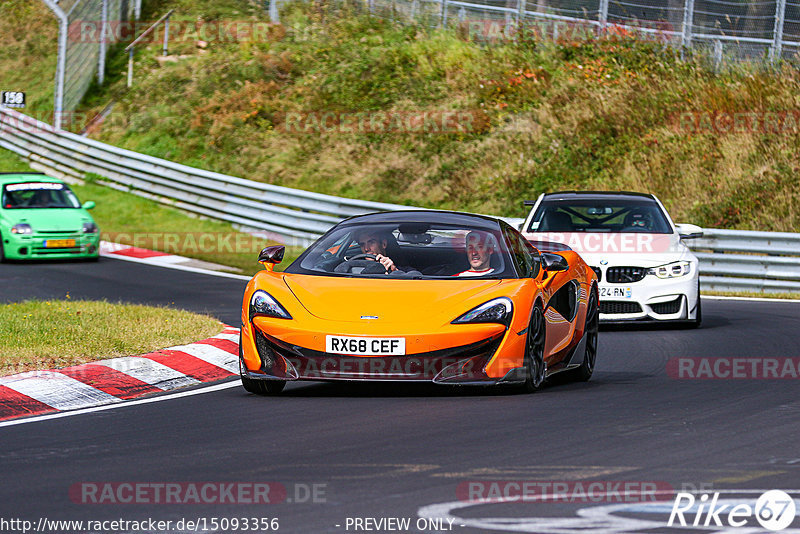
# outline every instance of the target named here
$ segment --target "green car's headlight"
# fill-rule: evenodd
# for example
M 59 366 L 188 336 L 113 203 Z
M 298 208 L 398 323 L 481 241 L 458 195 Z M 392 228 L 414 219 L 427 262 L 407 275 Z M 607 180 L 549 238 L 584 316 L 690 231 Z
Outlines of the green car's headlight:
M 94 222 L 84 222 L 82 228 L 82 233 L 97 233 L 99 230 L 97 226 Z
M 280 303 L 269 294 L 262 290 L 256 290 L 251 297 L 249 308 L 249 318 L 251 322 L 255 316 L 261 316 L 285 319 L 292 319 L 291 315 L 283 308 Z
M 32 234 L 32 228 L 29 224 L 25 223 L 21 223 L 14 225 L 11 229 L 11 234 Z
M 452 324 L 496 323 L 502 324 L 509 327 L 513 313 L 513 305 L 510 299 L 504 297 L 500 297 L 489 301 L 481 305 L 476 307 L 452 321 Z
M 687 261 L 678 261 L 648 269 L 647 274 L 655 276 L 661 279 L 675 278 L 687 275 L 691 272 L 691 262 Z

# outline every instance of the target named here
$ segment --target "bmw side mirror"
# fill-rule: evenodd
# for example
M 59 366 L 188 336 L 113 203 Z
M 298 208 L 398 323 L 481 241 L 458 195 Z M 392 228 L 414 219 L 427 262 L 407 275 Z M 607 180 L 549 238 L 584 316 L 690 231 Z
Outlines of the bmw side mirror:
M 83 209 L 89 210 L 94 208 L 96 204 L 95 203 L 94 201 L 86 201 L 82 206 Z
M 542 266 L 546 272 L 556 272 L 565 271 L 570 268 L 566 259 L 560 255 L 546 252 L 541 253 L 542 259 Z
M 703 237 L 703 230 L 701 227 L 691 224 L 681 223 L 683 224 L 676 224 L 676 228 L 678 232 L 681 239 L 692 239 L 699 238 Z
M 285 245 L 274 245 L 264 248 L 260 253 L 258 259 L 259 263 L 262 263 L 267 271 L 273 271 L 274 265 L 280 263 L 283 259 L 285 252 Z

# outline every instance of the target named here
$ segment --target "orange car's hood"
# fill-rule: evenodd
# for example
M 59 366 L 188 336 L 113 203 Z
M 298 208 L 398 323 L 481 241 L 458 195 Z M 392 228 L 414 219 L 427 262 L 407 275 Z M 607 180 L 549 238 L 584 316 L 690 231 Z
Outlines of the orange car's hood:
M 412 323 L 418 320 L 429 324 L 442 315 L 447 323 L 484 301 L 474 298 L 499 285 L 501 280 L 390 280 L 330 277 L 303 275 L 286 275 L 284 281 L 301 304 L 313 315 L 323 319 L 337 321 L 363 321 L 362 316 L 376 316 L 378 321 Z

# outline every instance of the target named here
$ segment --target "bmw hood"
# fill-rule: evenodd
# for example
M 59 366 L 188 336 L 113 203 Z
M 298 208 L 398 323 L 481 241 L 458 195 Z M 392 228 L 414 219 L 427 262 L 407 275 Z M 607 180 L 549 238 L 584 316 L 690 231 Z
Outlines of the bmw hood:
M 369 320 L 377 322 L 402 322 L 406 324 L 417 322 L 433 325 L 451 321 L 472 308 L 497 295 L 491 291 L 501 284 L 502 280 L 386 280 L 299 275 L 284 277 L 284 281 L 292 293 L 308 312 L 321 319 L 349 322 Z

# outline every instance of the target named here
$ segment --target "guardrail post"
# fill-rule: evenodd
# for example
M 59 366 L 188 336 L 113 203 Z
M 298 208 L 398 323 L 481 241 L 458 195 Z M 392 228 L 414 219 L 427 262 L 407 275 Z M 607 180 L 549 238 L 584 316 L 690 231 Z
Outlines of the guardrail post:
M 519 30 L 525 15 L 526 7 L 526 0 L 518 0 L 518 7 L 517 18 L 518 32 Z
M 166 56 L 168 51 L 169 19 L 174 10 L 170 10 L 156 22 L 149 27 L 124 49 L 128 54 L 128 69 L 127 86 L 129 89 L 132 85 L 133 78 L 134 52 L 135 46 L 151 33 L 163 22 L 165 23 L 165 30 L 163 48 L 163 55 Z
M 99 46 L 98 69 L 98 81 L 101 86 L 104 82 L 104 75 L 107 46 L 107 41 L 108 11 L 108 0 L 101 0 L 101 32 Z
M 274 23 L 279 23 L 279 16 L 277 4 L 277 0 L 270 0 L 269 9 L 269 13 L 270 21 Z
M 599 17 L 600 29 L 601 33 L 605 32 L 607 24 L 608 14 L 608 8 L 609 4 L 608 0 L 600 0 L 599 9 Z
M 441 15 L 441 25 L 442 29 L 447 27 L 448 19 L 448 0 L 441 0 L 442 4 Z
M 772 64 L 780 60 L 782 56 L 782 46 L 786 4 L 786 0 L 777 0 L 776 5 L 776 13 L 775 18 L 773 44 L 770 50 L 770 57 Z
M 169 30 L 170 16 L 169 14 L 165 20 L 165 26 L 163 46 L 163 51 L 162 55 L 166 57 L 168 54 L 168 48 Z
M 52 0 L 43 0 L 59 20 L 58 52 L 54 96 L 54 112 L 53 127 L 61 130 L 63 111 L 66 63 L 67 41 L 69 27 L 68 17 L 65 12 Z
M 719 70 L 721 66 L 723 58 L 723 45 L 721 39 L 714 39 L 714 61 L 715 69 Z
M 692 45 L 692 30 L 693 22 L 694 0 L 685 0 L 683 24 L 682 39 L 681 44 L 683 48 L 690 48 Z
M 127 85 L 127 89 L 128 88 L 132 87 L 133 76 L 134 50 L 132 46 L 128 51 L 129 55 L 128 62 Z

